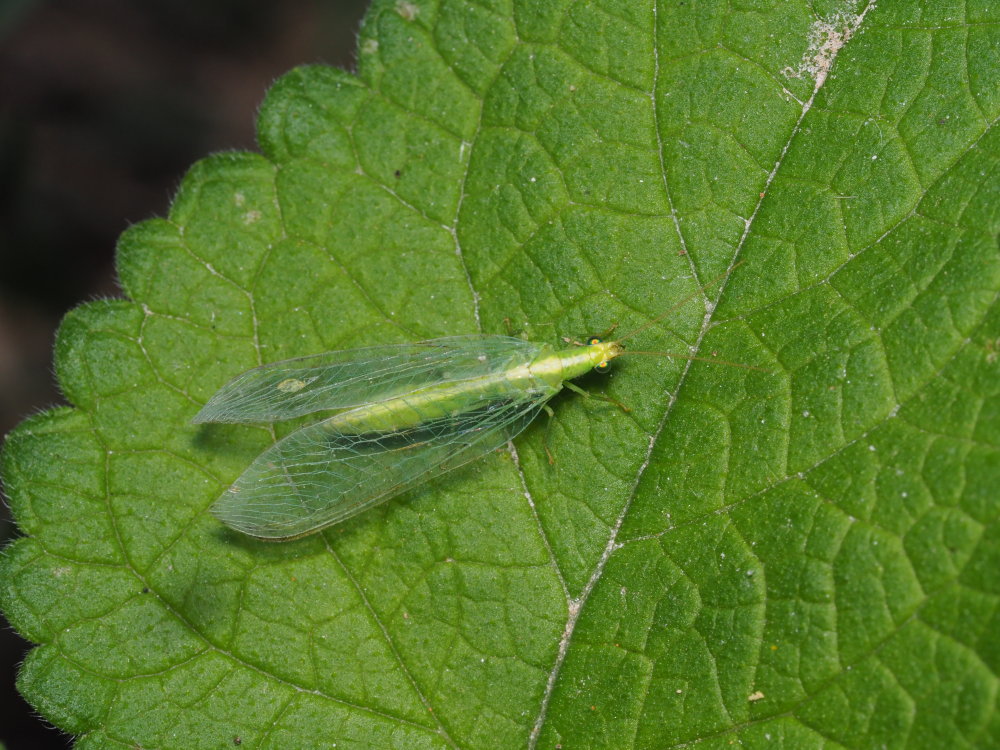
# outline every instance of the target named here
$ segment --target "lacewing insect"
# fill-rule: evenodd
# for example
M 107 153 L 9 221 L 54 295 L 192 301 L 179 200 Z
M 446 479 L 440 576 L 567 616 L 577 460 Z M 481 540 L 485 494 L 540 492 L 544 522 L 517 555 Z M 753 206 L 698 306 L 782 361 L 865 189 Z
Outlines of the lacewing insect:
M 692 359 L 700 357 L 662 352 L 626 352 L 622 342 L 656 323 L 700 292 L 705 286 L 661 315 L 614 341 L 597 338 L 563 349 L 498 334 L 441 338 L 414 343 L 336 351 L 266 364 L 240 374 L 215 393 L 194 418 L 195 423 L 269 423 L 327 410 L 335 413 L 289 434 L 261 453 L 213 505 L 210 511 L 227 526 L 256 538 L 279 541 L 307 535 L 344 520 L 405 491 L 501 447 L 527 427 L 539 413 L 564 386 L 590 396 L 569 381 L 591 370 L 606 371 L 611 360 L 626 353 L 656 354 Z

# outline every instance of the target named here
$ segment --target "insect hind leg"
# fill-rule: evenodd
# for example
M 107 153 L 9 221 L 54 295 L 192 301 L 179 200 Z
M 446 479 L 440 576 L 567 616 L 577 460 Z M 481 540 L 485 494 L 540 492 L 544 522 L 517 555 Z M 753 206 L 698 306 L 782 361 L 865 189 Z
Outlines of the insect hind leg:
M 549 463 L 550 465 L 554 465 L 555 463 L 554 457 L 549 447 L 549 440 L 552 424 L 554 420 L 555 414 L 552 408 L 547 404 L 543 404 L 542 408 L 546 413 L 548 417 L 545 431 L 543 437 L 543 447 Z

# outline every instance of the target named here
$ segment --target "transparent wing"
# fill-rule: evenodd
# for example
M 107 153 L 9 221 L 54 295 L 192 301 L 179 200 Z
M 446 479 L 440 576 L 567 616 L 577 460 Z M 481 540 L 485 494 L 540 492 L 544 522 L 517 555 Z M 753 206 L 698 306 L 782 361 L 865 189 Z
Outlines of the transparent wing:
M 284 420 L 323 410 L 350 408 L 405 394 L 428 385 L 489 375 L 531 360 L 540 352 L 540 345 L 507 336 L 463 336 L 436 339 L 415 343 L 336 351 L 271 363 L 247 371 L 237 376 L 215 393 L 194 418 L 194 423 L 213 422 L 242 423 Z
M 278 541 L 305 535 L 350 517 L 419 484 L 496 449 L 523 430 L 537 414 L 540 408 L 558 389 L 475 403 L 465 412 L 398 431 L 346 434 L 331 430 L 327 420 L 298 429 L 262 453 L 212 507 L 213 514 L 230 527 L 255 537 Z

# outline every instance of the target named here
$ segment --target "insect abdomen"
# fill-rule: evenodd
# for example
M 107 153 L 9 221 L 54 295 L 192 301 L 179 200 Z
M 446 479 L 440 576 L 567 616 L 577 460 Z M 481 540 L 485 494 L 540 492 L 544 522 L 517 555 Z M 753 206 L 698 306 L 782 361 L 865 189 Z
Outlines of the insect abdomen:
M 526 366 L 510 371 L 464 380 L 432 385 L 404 395 L 356 408 L 328 418 L 325 423 L 329 429 L 345 434 L 395 431 L 416 426 L 424 422 L 441 419 L 481 407 L 491 401 L 517 401 L 537 398 L 540 393 L 545 393 L 547 398 L 560 390 L 532 375 Z

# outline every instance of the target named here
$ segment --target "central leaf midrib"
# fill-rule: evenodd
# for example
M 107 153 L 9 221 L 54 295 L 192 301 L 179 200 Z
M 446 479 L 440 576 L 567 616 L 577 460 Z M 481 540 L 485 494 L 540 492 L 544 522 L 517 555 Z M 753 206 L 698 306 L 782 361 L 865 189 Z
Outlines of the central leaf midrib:
M 648 466 L 692 365 L 692 361 L 688 359 L 678 378 L 676 386 L 667 403 L 663 415 L 649 439 L 646 453 L 637 471 L 618 517 L 613 525 L 604 549 L 580 595 L 571 602 L 570 611 L 555 662 L 549 674 L 537 717 L 529 738 L 529 750 L 535 749 L 545 721 L 550 701 L 581 613 L 603 573 L 605 566 L 617 547 L 617 536 L 626 519 Z M 802 122 L 810 110 L 821 85 L 816 85 L 807 101 L 802 103 L 800 112 L 767 178 L 735 248 L 728 269 L 733 269 L 750 234 L 755 219 L 793 141 L 801 129 Z M 658 155 L 665 193 L 682 249 L 686 250 L 686 244 L 674 206 L 668 183 L 656 96 L 660 72 L 659 58 L 660 54 L 657 20 L 659 11 L 659 0 L 653 0 L 653 37 L 654 73 L 650 96 L 658 148 Z M 712 326 L 714 313 L 727 288 L 730 276 L 727 274 L 720 285 L 715 303 L 705 315 L 693 348 L 696 356 L 704 337 Z M 683 252 L 692 268 L 693 278 L 701 287 L 701 282 L 689 252 Z M 859 17 L 863 19 L 872 5 L 870 1 Z M 830 62 L 830 68 L 835 61 L 835 57 Z

